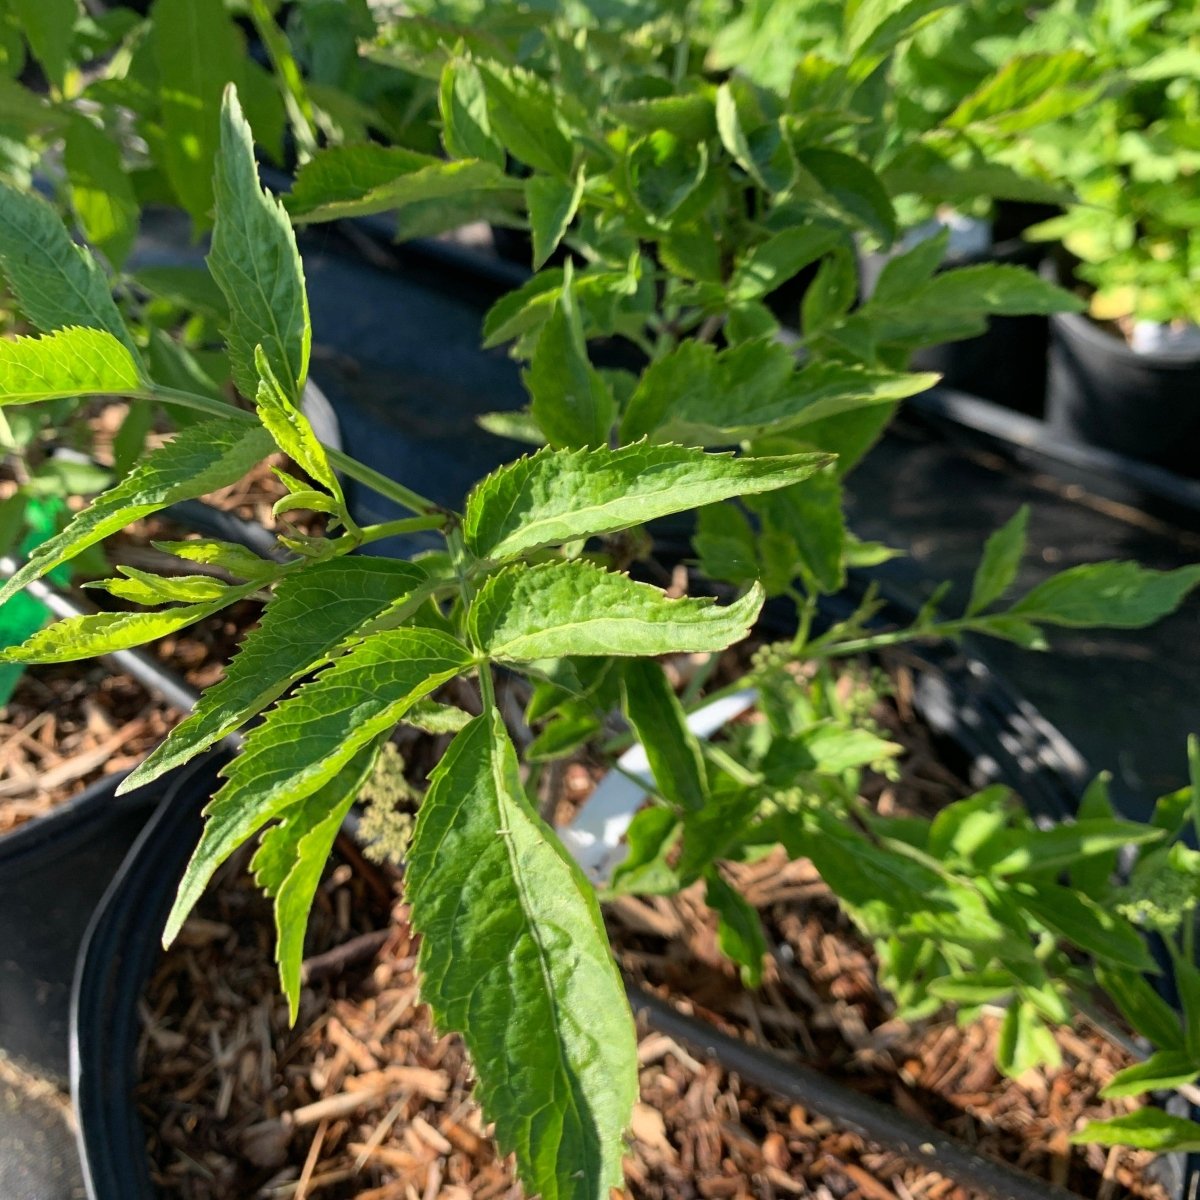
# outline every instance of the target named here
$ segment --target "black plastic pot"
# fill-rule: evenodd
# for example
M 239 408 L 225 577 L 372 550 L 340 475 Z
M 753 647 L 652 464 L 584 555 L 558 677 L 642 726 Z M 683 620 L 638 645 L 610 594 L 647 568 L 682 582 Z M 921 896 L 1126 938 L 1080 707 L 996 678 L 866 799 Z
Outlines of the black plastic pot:
M 1046 317 L 1034 315 L 991 317 L 986 332 L 975 337 L 920 349 L 913 357 L 912 369 L 939 372 L 946 386 L 983 397 L 1020 412 L 1040 416 L 1045 402 L 1049 332 Z M 987 252 L 975 255 L 956 255 L 946 260 L 945 269 L 993 263 L 1022 266 L 1035 271 L 1045 254 L 1044 247 L 1024 241 L 1016 232 L 995 242 Z M 869 296 L 886 261 L 886 255 L 862 255 L 860 262 L 863 295 Z
M 1194 478 L 1200 478 L 1200 357 L 1135 353 L 1124 341 L 1085 316 L 1067 313 L 1052 316 L 1046 413 L 1049 429 L 1057 435 L 1109 450 Z

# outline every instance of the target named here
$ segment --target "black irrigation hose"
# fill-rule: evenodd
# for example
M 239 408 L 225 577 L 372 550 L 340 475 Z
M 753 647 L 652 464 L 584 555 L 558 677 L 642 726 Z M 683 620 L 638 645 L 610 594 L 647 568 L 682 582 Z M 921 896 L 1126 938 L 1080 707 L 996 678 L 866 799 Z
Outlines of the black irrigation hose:
M 716 1061 L 723 1069 L 762 1090 L 802 1104 L 847 1129 L 961 1185 L 996 1200 L 1079 1200 L 1076 1194 L 977 1153 L 959 1141 L 922 1122 L 908 1117 L 898 1110 L 859 1093 L 807 1066 L 786 1061 L 716 1030 L 703 1021 L 681 1014 L 657 997 L 630 983 L 626 987 L 633 1010 L 652 1028 Z

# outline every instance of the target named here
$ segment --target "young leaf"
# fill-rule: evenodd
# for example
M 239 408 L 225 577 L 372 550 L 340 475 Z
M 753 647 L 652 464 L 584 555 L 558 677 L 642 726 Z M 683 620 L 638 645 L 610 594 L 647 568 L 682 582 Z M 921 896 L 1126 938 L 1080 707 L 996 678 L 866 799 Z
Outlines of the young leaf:
M 1190 1054 L 1177 1051 L 1160 1051 L 1153 1054 L 1145 1061 L 1119 1071 L 1099 1093 L 1105 1099 L 1115 1099 L 1129 1097 L 1153 1091 L 1172 1089 L 1194 1082 L 1200 1072 L 1200 1065 Z
M 1162 831 L 1146 825 L 1114 819 L 1082 820 L 1048 829 L 1010 830 L 998 835 L 978 858 L 979 863 L 994 875 L 1001 876 L 1036 871 L 1059 870 L 1071 865 L 1077 858 L 1106 853 L 1124 846 L 1154 842 L 1162 838 Z
M 997 1067 L 1008 1077 L 1018 1079 L 1028 1071 L 1043 1066 L 1056 1067 L 1062 1059 L 1055 1039 L 1030 1002 L 1020 1001 L 1009 1006 L 1002 1024 L 996 1052 Z
M 74 26 L 80 15 L 78 0 L 11 0 L 11 16 L 17 23 L 17 28 L 28 40 L 30 48 L 45 72 L 47 79 L 61 92 L 71 60 L 71 46 L 74 35 Z
M 301 168 L 284 204 L 298 225 L 381 213 L 430 202 L 442 204 L 459 199 L 472 200 L 485 210 L 489 193 L 509 193 L 519 197 L 519 183 L 507 178 L 495 163 L 471 159 L 450 162 L 400 147 L 388 147 L 371 144 L 333 146 L 322 150 Z
M 310 344 L 310 325 L 302 268 L 291 226 L 280 204 L 260 188 L 250 128 L 242 114 L 235 88 L 227 86 L 221 111 L 220 146 L 215 175 L 216 220 L 207 262 L 230 307 L 231 321 L 225 330 L 235 383 L 244 396 L 256 397 L 259 384 L 255 349 L 261 346 L 269 367 L 289 400 L 298 405 L 307 373 Z
M 235 578 L 263 582 L 271 581 L 279 573 L 279 564 L 264 558 L 243 546 L 217 539 L 197 538 L 179 542 L 155 541 L 150 544 L 156 549 L 189 562 L 217 566 Z
M 1200 1124 L 1185 1118 L 1171 1115 L 1153 1106 L 1147 1106 L 1130 1113 L 1103 1121 L 1089 1121 L 1085 1127 L 1071 1136 L 1071 1143 L 1128 1146 L 1160 1153 L 1179 1151 L 1189 1153 L 1200 1151 Z
M 1090 856 L 1070 865 L 1069 874 L 1072 887 L 1093 899 L 1100 898 L 1118 866 L 1119 852 L 1114 850 L 1106 854 Z M 1112 819 L 1116 814 L 1109 795 L 1110 772 L 1099 772 L 1086 789 L 1080 801 L 1076 816 L 1079 820 Z
M 493 133 L 487 107 L 487 95 L 479 68 L 469 59 L 451 59 L 443 69 L 439 85 L 439 108 L 442 121 L 442 138 L 447 152 L 453 159 L 483 159 L 502 169 L 505 164 L 504 150 Z
M 91 395 L 130 395 L 143 387 L 138 365 L 125 345 L 107 332 L 95 328 L 66 327 L 40 337 L 21 337 L 0 340 L 0 407 L 67 397 Z
M 499 561 L 545 546 L 612 532 L 717 501 L 788 486 L 808 478 L 829 460 L 828 456 L 806 453 L 775 457 L 737 457 L 670 445 L 650 445 L 643 442 L 613 450 L 601 446 L 587 450 L 543 450 L 496 470 L 476 487 L 467 500 L 464 529 L 467 546 L 479 557 Z
M 0 605 L 33 579 L 38 579 L 61 563 L 139 519 L 181 500 L 192 499 L 235 482 L 273 449 L 269 435 L 259 426 L 224 420 L 213 420 L 185 428 L 169 443 L 142 461 L 120 484 L 97 497 L 91 505 L 76 516 L 65 529 L 36 548 L 25 565 L 0 588 Z
M 1141 972 L 1097 964 L 1096 980 L 1118 1008 L 1131 1027 L 1161 1050 L 1182 1051 L 1185 1047 L 1185 1039 L 1179 1016 L 1157 993 Z
M 835 227 L 814 223 L 794 226 L 775 234 L 749 251 L 738 263 L 731 282 L 729 294 L 731 301 L 746 301 L 759 298 L 773 291 L 793 277 L 803 268 L 816 261 L 839 244 L 845 235 Z
M 530 72 L 517 68 L 508 68 L 494 62 L 479 63 L 488 102 L 488 110 L 492 128 L 511 154 L 532 168 L 563 178 L 569 177 L 574 157 L 572 142 L 559 124 L 559 115 L 563 107 L 561 100 L 544 81 Z
M 594 892 L 552 831 L 536 816 L 524 794 L 515 754 L 497 710 L 491 709 L 460 732 L 432 776 L 432 785 L 420 807 L 405 881 L 414 929 L 421 934 L 422 994 L 441 1029 L 462 1032 L 477 1071 L 485 1119 L 494 1121 L 501 1152 L 515 1152 L 524 1187 L 548 1200 L 607 1200 L 610 1188 L 621 1186 L 622 1137 L 637 1091 L 635 1036 L 620 978 L 614 966 Z
M 686 723 L 686 715 L 679 700 L 671 688 L 661 667 L 650 659 L 633 659 L 624 665 L 625 711 L 645 750 L 653 776 L 663 797 L 683 811 L 694 811 L 703 807 L 708 797 L 707 779 L 699 742 Z
M 1146 972 L 1156 971 L 1156 965 L 1142 937 L 1128 921 L 1068 888 L 1048 883 L 1039 883 L 1034 890 L 1022 894 L 1021 903 L 1043 924 L 1099 960 L 1120 967 L 1128 967 Z
M 743 897 L 722 878 L 718 870 L 714 867 L 705 872 L 706 903 L 718 913 L 718 945 L 723 954 L 739 965 L 742 982 L 747 988 L 756 988 L 761 984 L 763 959 L 767 952 L 767 944 L 758 913 Z
M 846 53 L 865 71 L 870 69 L 875 59 L 887 53 L 896 45 L 914 32 L 918 25 L 934 13 L 949 6 L 949 0 L 851 0 L 845 5 L 843 30 Z
M 1200 564 L 1169 571 L 1155 571 L 1131 562 L 1102 562 L 1078 566 L 1059 573 L 1036 587 L 1007 612 L 1035 623 L 1075 627 L 1142 628 L 1173 612 L 1200 580 Z
M 136 357 L 135 347 L 111 296 L 109 284 L 94 257 L 74 242 L 52 206 L 39 196 L 0 182 L 0 266 L 24 315 L 42 332 L 50 333 L 68 326 L 82 326 L 107 332 L 122 343 Z
M 467 667 L 471 659 L 465 648 L 444 634 L 430 630 L 405 628 L 384 632 L 359 645 L 281 703 L 247 735 L 242 753 L 223 771 L 226 781 L 205 810 L 205 830 L 181 883 L 164 932 L 164 946 L 171 943 L 214 872 L 229 855 L 269 821 L 331 781 L 367 743 L 391 728 L 410 706 Z
M 122 162 L 119 143 L 88 119 L 78 118 L 67 127 L 63 150 L 63 159 L 68 175 L 72 203 L 89 241 L 102 251 L 115 269 L 121 268 L 132 246 L 138 230 L 139 206 L 130 177 Z
M 242 58 L 238 36 L 222 0 L 155 0 L 150 36 L 159 75 L 166 84 L 160 94 L 163 131 L 161 164 L 180 203 L 189 212 L 197 229 L 209 227 L 214 200 L 213 165 L 220 143 L 222 93 L 229 80 L 238 78 Z
M 388 611 L 400 610 L 427 579 L 425 571 L 413 564 L 377 558 L 353 557 L 314 563 L 280 581 L 257 626 L 245 639 L 221 680 L 205 690 L 192 713 L 184 718 L 120 786 L 121 793 L 140 787 L 187 761 L 243 724 L 377 617 Z
M 0 652 L 0 661 L 24 664 L 57 663 L 76 661 L 135 647 L 178 631 L 216 612 L 253 591 L 256 585 L 244 585 L 239 588 L 229 588 L 219 598 L 203 603 L 182 605 L 157 612 L 105 612 L 64 618 L 37 632 L 22 644 Z
M 581 169 L 572 184 L 544 175 L 532 175 L 524 186 L 533 243 L 533 267 L 535 271 L 541 267 L 559 245 L 578 209 L 583 192 L 585 178 Z
M 271 434 L 277 446 L 315 481 L 327 490 L 334 499 L 336 507 L 332 510 L 320 508 L 318 504 L 304 504 L 319 511 L 346 511 L 340 483 L 329 463 L 324 448 L 318 440 L 308 419 L 284 391 L 274 374 L 262 346 L 255 349 L 255 363 L 260 378 L 256 393 L 256 410 L 264 426 Z M 301 487 L 292 491 L 307 491 Z
M 891 199 L 874 170 L 864 162 L 846 153 L 825 148 L 805 148 L 795 153 L 797 164 L 819 186 L 820 194 L 814 199 L 818 205 L 833 216 L 865 229 L 886 245 L 890 245 L 896 234 L 896 217 Z
M 567 447 L 603 445 L 607 442 L 615 413 L 614 400 L 605 382 L 589 361 L 578 311 L 572 295 L 571 269 L 568 263 L 556 307 L 540 331 L 530 364 L 523 377 L 532 401 L 532 413 L 552 446 Z
M 276 956 L 282 989 L 288 1000 L 290 1022 L 294 1025 L 298 1015 L 302 982 L 301 973 L 306 926 L 315 893 L 334 843 L 346 815 L 371 772 L 378 747 L 374 745 L 364 748 L 328 783 L 309 796 L 284 810 L 279 822 L 265 832 L 250 865 L 257 883 L 274 901 L 277 935 Z
M 487 656 L 508 661 L 525 661 L 574 655 L 633 656 L 722 649 L 745 636 L 761 607 L 764 595 L 757 585 L 737 601 L 720 607 L 709 599 L 670 599 L 657 589 L 580 560 L 533 567 L 509 567 L 487 578 L 472 605 L 467 619 L 475 642 Z
M 217 599 L 230 589 L 230 585 L 214 577 L 205 575 L 183 576 L 162 576 L 120 564 L 117 569 L 122 577 L 88 582 L 82 586 L 103 590 L 109 594 L 135 603 L 149 606 L 167 603 L 200 603 Z
M 1007 523 L 990 535 L 985 544 L 983 556 L 974 576 L 970 600 L 965 614 L 970 617 L 981 612 L 999 600 L 1014 582 L 1026 547 L 1029 508 L 1024 504 Z

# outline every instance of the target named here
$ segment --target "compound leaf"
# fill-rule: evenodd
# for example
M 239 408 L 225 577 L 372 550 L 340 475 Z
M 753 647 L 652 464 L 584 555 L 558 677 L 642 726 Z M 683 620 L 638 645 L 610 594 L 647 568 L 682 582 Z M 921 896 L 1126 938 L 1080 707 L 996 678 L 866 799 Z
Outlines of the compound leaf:
M 421 935 L 422 994 L 441 1028 L 462 1032 L 476 1067 L 485 1119 L 494 1120 L 500 1149 L 514 1152 L 527 1190 L 548 1200 L 605 1200 L 621 1182 L 622 1137 L 637 1091 L 635 1032 L 592 887 L 526 799 L 515 753 L 495 708 L 472 721 L 456 738 L 432 776 L 432 785 L 421 805 L 406 875 L 413 926 Z
M 405 628 L 383 632 L 362 643 L 278 705 L 247 735 L 242 753 L 223 771 L 226 781 L 205 810 L 206 821 L 202 838 L 187 868 L 164 931 L 164 944 L 169 946 L 215 870 L 236 849 L 265 824 L 330 782 L 368 742 L 391 728 L 412 705 L 469 665 L 471 657 L 463 646 L 445 634 L 432 630 Z
M 703 807 L 708 797 L 707 778 L 699 742 L 687 723 L 683 708 L 658 664 L 648 659 L 633 659 L 624 666 L 625 704 L 626 713 L 645 750 L 652 773 L 662 795 L 679 808 L 686 811 L 697 811 Z
M 467 545 L 476 555 L 498 561 L 549 545 L 610 532 L 737 496 L 769 491 L 803 481 L 831 460 L 827 455 L 805 453 L 774 457 L 737 457 L 667 444 L 651 445 L 643 442 L 613 450 L 603 447 L 580 450 L 545 449 L 500 468 L 477 486 L 467 501 L 464 530 Z
M 739 600 L 721 607 L 708 598 L 669 599 L 661 590 L 583 561 L 544 564 L 533 568 L 509 567 L 489 577 L 470 608 L 469 624 L 477 645 L 490 657 L 516 662 L 567 656 L 636 656 L 678 652 L 703 652 L 723 649 L 745 636 L 763 604 L 763 592 L 757 584 Z
M 111 295 L 109 283 L 95 258 L 84 248 L 75 243 L 52 206 L 37 194 L 23 192 L 0 181 L 0 266 L 24 315 L 41 331 L 50 333 L 67 326 L 81 326 L 105 331 L 120 341 L 136 356 L 134 345 Z
M 251 865 L 257 883 L 274 901 L 277 936 L 276 955 L 282 988 L 288 1000 L 290 1021 L 294 1024 L 298 1015 L 302 980 L 301 973 L 305 933 L 312 902 L 335 839 L 350 808 L 371 771 L 378 747 L 376 743 L 361 750 L 331 781 L 301 801 L 284 810 L 280 821 L 265 832 Z
M 247 636 L 220 681 L 205 690 L 195 708 L 120 786 L 121 793 L 142 786 L 211 746 L 284 693 L 288 686 L 318 665 L 359 630 L 385 612 L 399 610 L 428 577 L 417 565 L 378 558 L 354 557 L 314 563 L 280 581 L 264 611 L 259 625 Z
M 1006 524 L 989 536 L 985 544 L 984 553 L 974 576 L 970 600 L 965 615 L 972 616 L 983 611 L 1001 598 L 1014 582 L 1025 549 L 1029 514 L 1029 506 L 1022 506 Z
M 1038 585 L 1009 610 L 1010 614 L 1037 623 L 1073 627 L 1142 628 L 1173 612 L 1200 580 L 1200 564 L 1167 571 L 1148 570 L 1133 562 L 1117 561 L 1082 565 L 1062 572 Z
M 291 226 L 281 205 L 260 188 L 250 128 L 242 113 L 234 86 L 227 87 L 221 112 L 220 145 L 215 177 L 216 221 L 207 262 L 230 307 L 231 320 L 225 330 L 235 383 L 244 396 L 255 397 L 259 383 L 255 349 L 261 346 L 269 367 L 288 398 L 298 405 L 307 373 L 311 335 L 303 272 Z
M 186 427 L 173 440 L 141 461 L 119 485 L 101 494 L 59 533 L 37 547 L 25 565 L 0 588 L 1 605 L 30 581 L 42 577 L 54 567 L 137 520 L 181 500 L 192 499 L 235 482 L 273 449 L 266 430 L 237 421 L 218 419 Z
M 0 407 L 83 395 L 130 395 L 143 386 L 138 366 L 126 345 L 106 331 L 76 326 L 63 328 L 40 337 L 20 337 L 0 340 Z
M 182 605 L 155 612 L 105 612 L 67 617 L 35 633 L 21 645 L 0 652 L 0 661 L 27 664 L 61 663 L 81 660 L 138 646 L 178 631 L 216 612 L 253 591 L 255 585 L 244 585 L 238 588 L 229 588 L 220 597 L 206 602 Z

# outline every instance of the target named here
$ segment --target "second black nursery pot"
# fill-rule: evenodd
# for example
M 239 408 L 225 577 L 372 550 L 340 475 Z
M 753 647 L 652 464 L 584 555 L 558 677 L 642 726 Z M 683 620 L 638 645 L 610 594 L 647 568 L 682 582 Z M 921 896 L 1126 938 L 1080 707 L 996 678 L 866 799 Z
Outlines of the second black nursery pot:
M 1135 353 L 1126 342 L 1087 317 L 1070 313 L 1052 316 L 1046 418 L 1053 433 L 1126 455 L 1195 478 L 1200 478 L 1200 355 L 1186 356 Z

